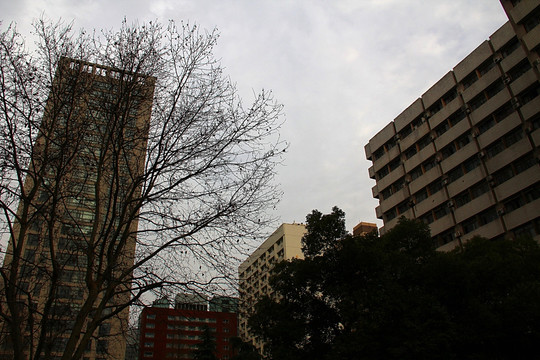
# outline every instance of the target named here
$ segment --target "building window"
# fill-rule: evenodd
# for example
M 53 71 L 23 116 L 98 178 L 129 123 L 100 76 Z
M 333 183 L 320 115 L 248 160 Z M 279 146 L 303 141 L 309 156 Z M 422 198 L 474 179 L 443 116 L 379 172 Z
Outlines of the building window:
M 508 43 L 501 48 L 501 54 L 503 58 L 505 58 L 511 54 L 518 48 L 520 47 L 520 44 L 517 38 L 515 37 L 513 37 Z
M 536 84 L 532 86 L 523 92 L 519 95 L 519 102 L 522 106 L 523 105 L 536 98 L 540 93 L 540 84 L 539 86 L 537 82 Z
M 495 63 L 491 57 L 478 67 L 478 71 L 480 75 L 481 76 L 485 75 L 489 70 L 495 66 Z
M 466 220 L 462 223 L 462 226 L 464 234 L 465 234 L 469 233 L 473 231 L 478 227 L 478 223 L 476 217 L 474 216 Z
M 431 211 L 428 211 L 428 212 L 420 217 L 420 221 L 421 220 L 425 223 L 429 225 L 430 224 L 434 221 L 434 219 L 433 215 Z
M 500 139 L 496 141 L 487 147 L 486 147 L 485 151 L 488 157 L 488 158 L 492 158 L 507 148 L 513 145 L 523 138 L 523 131 L 521 127 L 517 127 L 505 135 Z
M 146 333 L 145 336 L 147 338 L 154 338 L 154 333 L 152 332 L 148 332 L 150 333 Z
M 404 152 L 406 159 L 410 159 L 412 157 L 417 153 L 417 149 L 416 145 L 413 145 L 410 147 Z
M 385 166 L 382 168 L 377 173 L 377 179 L 379 180 L 383 178 L 389 174 L 389 170 L 387 166 Z
M 400 214 L 404 214 L 408 209 L 409 211 L 410 206 L 408 201 L 404 201 L 397 205 L 397 209 L 399 213 Z
M 442 189 L 443 185 L 442 181 L 439 179 L 437 180 L 436 180 L 427 186 L 428 190 L 430 196 L 433 195 Z
M 420 166 L 418 166 L 409 173 L 410 177 L 411 177 L 411 181 L 413 181 L 422 175 L 423 175 L 422 167 Z
M 144 357 L 153 357 L 153 352 L 149 351 L 145 351 L 147 352 L 144 352 Z
M 455 143 L 450 143 L 441 150 L 441 154 L 443 159 L 445 159 L 449 157 L 455 153 L 456 152 L 456 148 L 454 144 Z
M 511 82 L 512 81 L 518 78 L 531 69 L 531 65 L 528 59 L 525 59 L 519 63 L 511 69 L 507 73 L 510 78 Z
M 417 204 L 421 202 L 427 198 L 428 197 L 428 193 L 426 187 L 415 194 L 415 200 Z
M 471 198 L 468 190 L 465 191 L 457 195 L 454 199 L 455 204 L 457 208 L 458 208 L 466 204 L 471 201 Z
M 27 245 L 30 246 L 35 246 L 39 245 L 40 241 L 40 238 L 38 234 L 29 234 L 27 238 Z
M 375 151 L 372 155 L 373 155 L 373 160 L 377 160 L 378 159 L 384 155 L 384 147 L 381 147 Z
M 514 235 L 516 238 L 523 237 L 533 237 L 540 234 L 540 219 L 536 219 L 536 220 L 526 223 L 520 226 L 513 229 L 512 231 Z
M 454 229 L 450 229 L 438 235 L 434 238 L 434 242 L 436 247 L 442 246 L 454 240 L 455 236 Z
M 462 82 L 463 88 L 466 89 L 469 87 L 478 80 L 478 76 L 475 70 L 473 72 L 463 79 Z
M 498 215 L 494 207 L 491 208 L 479 214 L 478 217 L 480 226 L 486 225 L 487 224 L 497 219 L 498 219 Z
M 445 120 L 435 128 L 435 133 L 436 131 L 437 136 L 440 136 L 447 132 L 450 128 L 450 126 L 447 120 Z
M 397 216 L 396 208 L 392 208 L 384 214 L 384 216 L 386 219 L 386 221 L 389 221 L 393 219 Z
M 529 32 L 533 29 L 539 24 L 540 24 L 540 11 L 535 11 L 530 14 L 527 17 L 524 21 L 523 24 L 526 31 L 527 32 Z
M 151 329 L 155 328 L 155 324 L 153 323 L 146 323 L 146 328 L 150 328 Z
M 448 213 L 448 205 L 446 204 L 442 204 L 433 210 L 434 216 L 436 220 L 441 218 L 447 215 Z
M 100 337 L 107 336 L 110 334 L 111 324 L 109 323 L 104 323 L 100 325 L 98 332 L 98 334 Z
M 96 348 L 96 352 L 100 354 L 106 354 L 108 351 L 108 341 L 106 340 L 98 340 L 97 343 Z
M 156 319 L 156 314 L 147 314 L 146 317 L 146 319 Z
M 454 87 L 444 95 L 443 94 L 442 101 L 445 106 L 448 104 L 457 97 L 458 93 L 457 94 L 457 89 Z
M 480 161 L 478 157 L 477 156 L 473 156 L 467 160 L 463 163 L 463 168 L 465 172 L 466 173 L 467 173 L 473 170 L 479 166 L 480 165 Z

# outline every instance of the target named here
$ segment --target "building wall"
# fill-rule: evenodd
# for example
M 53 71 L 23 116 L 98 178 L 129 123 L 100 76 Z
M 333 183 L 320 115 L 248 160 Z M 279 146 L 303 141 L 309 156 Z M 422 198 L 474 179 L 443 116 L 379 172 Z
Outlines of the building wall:
M 393 227 L 401 216 L 421 219 L 430 225 L 432 236 L 441 250 L 451 249 L 476 235 L 492 238 L 528 234 L 540 240 L 540 173 L 539 156 L 540 134 L 540 96 L 538 42 L 540 0 L 517 1 L 514 9 L 511 1 L 503 2 L 510 14 L 519 14 L 520 24 L 506 23 L 377 134 L 365 146 L 366 157 L 373 162 L 368 174 L 377 182 L 372 189 L 373 197 L 380 199 L 375 215 L 384 222 L 381 234 Z
M 139 360 L 184 359 L 193 359 L 192 354 L 197 348 L 197 344 L 201 343 L 201 336 L 205 327 L 209 328 L 215 337 L 216 350 L 215 354 L 219 360 L 231 359 L 234 354 L 230 339 L 237 336 L 237 313 L 178 309 L 147 307 L 142 311 L 139 324 L 140 328 L 139 355 Z
M 250 335 L 247 323 L 249 315 L 253 310 L 253 307 L 259 298 L 266 295 L 272 296 L 273 292 L 268 283 L 269 279 L 269 273 L 274 267 L 277 262 L 296 258 L 303 259 L 303 254 L 301 248 L 301 239 L 306 232 L 305 225 L 301 224 L 282 224 L 272 235 L 239 266 L 239 290 L 240 294 L 239 311 L 239 334 L 242 339 L 249 342 L 261 349 L 262 343 Z

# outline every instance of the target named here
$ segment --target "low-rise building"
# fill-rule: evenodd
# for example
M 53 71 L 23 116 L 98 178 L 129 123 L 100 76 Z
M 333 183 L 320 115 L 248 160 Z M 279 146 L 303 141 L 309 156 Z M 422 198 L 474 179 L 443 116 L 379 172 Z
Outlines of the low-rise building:
M 200 296 L 189 297 L 184 294 L 176 299 L 175 308 L 159 307 L 148 307 L 143 309 L 139 321 L 139 360 L 185 359 L 192 359 L 195 352 L 203 340 L 203 335 L 207 328 L 213 336 L 215 341 L 215 354 L 217 358 L 223 360 L 230 359 L 235 355 L 230 339 L 238 336 L 237 331 L 238 327 L 237 314 L 233 312 L 209 311 L 200 308 Z M 194 300 L 198 302 L 194 308 L 178 302 L 181 299 Z

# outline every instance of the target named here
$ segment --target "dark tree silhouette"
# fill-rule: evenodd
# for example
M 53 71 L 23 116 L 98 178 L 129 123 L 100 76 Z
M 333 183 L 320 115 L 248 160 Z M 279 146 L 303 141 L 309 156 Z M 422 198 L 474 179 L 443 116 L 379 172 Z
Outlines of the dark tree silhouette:
M 540 338 L 540 246 L 531 239 L 489 241 L 481 238 L 470 239 L 463 248 L 447 254 L 435 251 L 427 225 L 421 222 L 402 218 L 395 227 L 380 237 L 373 233 L 362 237 L 343 236 L 317 256 L 309 256 L 304 260 L 295 260 L 278 264 L 269 282 L 279 296 L 263 298 L 256 306 L 256 311 L 249 321 L 251 331 L 264 340 L 268 358 L 277 359 L 507 359 L 534 357 Z M 327 238 L 341 228 L 341 216 L 308 216 L 308 231 L 303 242 Z
M 209 327 L 205 326 L 201 336 L 202 336 L 201 342 L 197 345 L 197 349 L 193 353 L 193 358 L 196 360 L 217 360 L 215 353 L 216 347 L 215 339 L 211 332 Z

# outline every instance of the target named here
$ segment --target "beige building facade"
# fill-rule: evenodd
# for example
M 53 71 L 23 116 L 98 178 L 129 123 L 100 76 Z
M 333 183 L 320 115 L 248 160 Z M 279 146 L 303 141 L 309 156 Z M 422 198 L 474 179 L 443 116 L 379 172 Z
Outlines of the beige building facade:
M 262 297 L 266 295 L 272 296 L 273 292 L 269 284 L 269 272 L 274 268 L 275 264 L 283 260 L 298 259 L 303 259 L 302 247 L 301 240 L 306 232 L 305 224 L 288 224 L 284 223 L 243 262 L 239 267 L 239 285 L 240 299 L 238 311 L 239 317 L 239 336 L 245 341 L 249 341 L 260 349 L 262 344 L 250 334 L 247 322 L 255 304 Z
M 359 222 L 353 229 L 353 236 L 363 236 L 373 232 L 378 232 L 378 228 L 376 224 L 375 223 L 363 222 Z
M 511 21 L 506 23 L 372 138 L 365 147 L 366 158 L 373 162 L 368 175 L 377 182 L 372 189 L 373 196 L 379 200 L 375 215 L 384 222 L 381 233 L 393 227 L 401 216 L 420 219 L 429 224 L 434 241 L 440 250 L 450 250 L 476 235 L 488 238 L 509 237 L 528 235 L 540 240 L 540 77 L 539 73 L 540 15 L 540 0 L 501 1 Z

